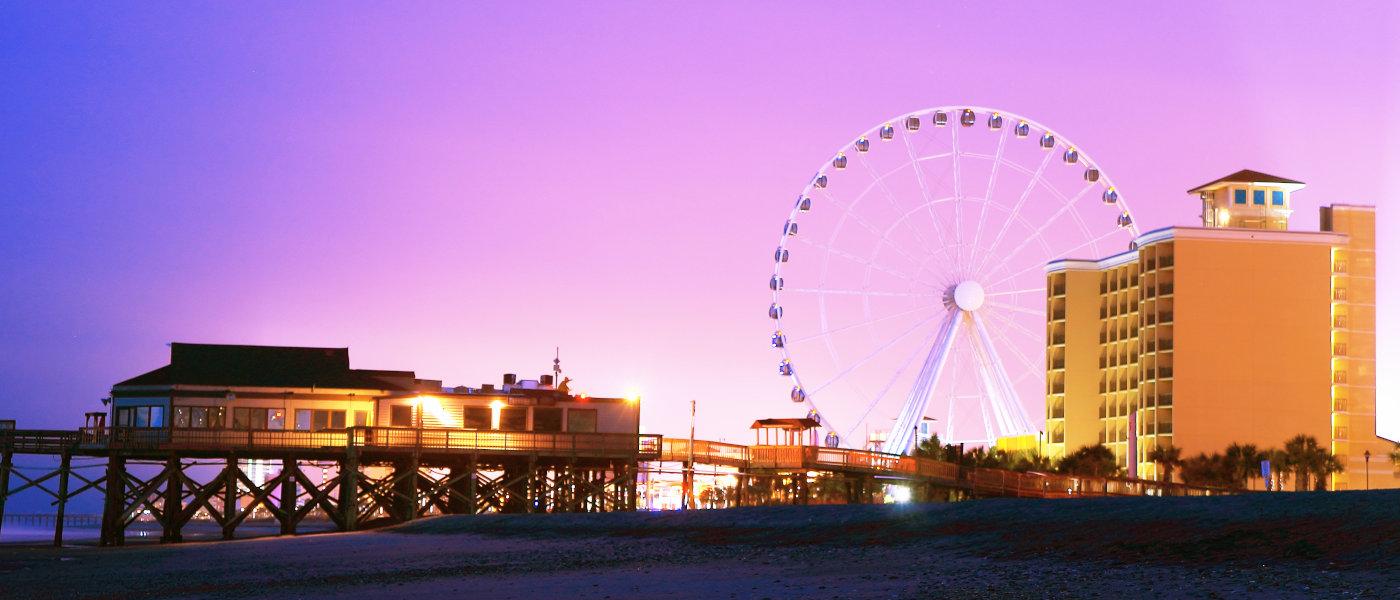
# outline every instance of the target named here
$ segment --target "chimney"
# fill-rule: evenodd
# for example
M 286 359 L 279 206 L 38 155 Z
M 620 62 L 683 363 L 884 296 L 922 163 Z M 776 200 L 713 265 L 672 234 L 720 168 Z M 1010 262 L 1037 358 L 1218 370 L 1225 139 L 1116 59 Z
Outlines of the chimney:
M 554 386 L 554 379 L 553 375 L 547 374 L 543 374 L 539 376 L 539 380 L 540 384 L 547 386 Z
M 513 373 L 507 373 L 503 375 L 503 385 L 508 386 L 515 384 L 517 380 L 517 376 Z

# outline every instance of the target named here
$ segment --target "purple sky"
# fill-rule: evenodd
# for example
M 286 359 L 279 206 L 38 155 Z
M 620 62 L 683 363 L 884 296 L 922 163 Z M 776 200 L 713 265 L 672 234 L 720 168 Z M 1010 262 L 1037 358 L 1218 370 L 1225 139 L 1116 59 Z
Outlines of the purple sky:
M 928 106 L 965 103 L 1001 107 L 1057 128 L 1092 153 L 1130 199 L 1143 229 L 1195 222 L 1198 206 L 1183 190 L 1244 167 L 1303 180 L 1294 228 L 1315 229 L 1317 205 L 1335 202 L 1381 204 L 1382 231 L 1400 227 L 1391 208 L 1400 182 L 1400 8 L 1387 1 L 1323 9 L 1312 3 L 1172 3 L 1168 6 L 880 5 L 724 4 L 692 9 L 599 3 L 494 7 L 449 3 L 402 10 L 240 3 L 188 11 L 152 2 L 102 10 L 35 3 L 0 7 L 0 402 L 0 415 L 28 427 L 74 427 L 116 380 L 165 364 L 169 341 L 347 346 L 359 368 L 408 368 L 455 385 L 497 381 L 500 372 L 545 373 L 557 344 L 578 387 L 597 395 L 642 391 L 645 429 L 681 435 L 689 398 L 700 400 L 699 435 L 745 441 L 749 419 L 793 412 L 768 345 L 767 281 L 775 237 L 795 195 L 832 149 L 888 117 Z M 1390 432 L 1400 434 L 1395 345 L 1382 341 L 1382 411 Z M 1397 302 L 1400 236 L 1382 236 L 1381 304 Z M 1382 338 L 1400 335 L 1400 315 L 1382 311 Z

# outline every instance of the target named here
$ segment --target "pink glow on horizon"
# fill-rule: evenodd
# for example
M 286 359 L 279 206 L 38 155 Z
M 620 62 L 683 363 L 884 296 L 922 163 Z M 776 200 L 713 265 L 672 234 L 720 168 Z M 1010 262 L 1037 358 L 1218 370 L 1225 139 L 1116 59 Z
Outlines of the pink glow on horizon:
M 1319 204 L 1381 204 L 1380 305 L 1390 307 L 1400 294 L 1400 214 L 1393 210 L 1400 182 L 1400 8 L 1386 2 L 1332 9 L 1302 2 L 1138 7 L 907 6 L 869 9 L 847 3 L 627 10 L 609 5 L 497 8 L 445 5 L 410 15 L 313 7 L 208 8 L 179 15 L 146 5 L 77 15 L 44 7 L 0 7 L 10 31 L 0 41 L 7 94 L 0 101 L 0 245 L 0 417 L 18 416 L 21 427 L 74 427 L 116 380 L 165 364 L 169 341 L 348 346 L 356 367 L 409 369 L 452 385 L 496 382 L 501 372 L 546 373 L 557 345 L 576 389 L 600 396 L 641 390 L 645 430 L 679 435 L 686 427 L 689 399 L 699 399 L 698 436 L 744 442 L 752 418 L 790 415 L 786 381 L 775 375 L 766 310 L 773 241 L 792 199 L 831 150 L 882 119 L 926 106 L 965 103 L 1006 108 L 1064 132 L 1096 157 L 1130 200 L 1143 230 L 1196 223 L 1198 208 L 1184 190 L 1244 167 L 1302 180 L 1309 186 L 1294 197 L 1295 229 L 1316 229 Z M 1400 437 L 1398 314 L 1381 309 L 1382 427 Z

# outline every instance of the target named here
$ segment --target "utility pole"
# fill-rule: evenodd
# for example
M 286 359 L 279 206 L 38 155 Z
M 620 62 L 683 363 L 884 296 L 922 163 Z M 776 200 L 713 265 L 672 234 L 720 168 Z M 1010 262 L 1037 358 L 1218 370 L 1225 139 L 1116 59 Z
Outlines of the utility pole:
M 690 426 L 688 446 L 688 460 L 684 476 L 682 504 L 684 509 L 692 508 L 694 504 L 695 452 L 694 446 L 695 440 L 695 428 L 696 402 L 693 398 L 690 402 Z

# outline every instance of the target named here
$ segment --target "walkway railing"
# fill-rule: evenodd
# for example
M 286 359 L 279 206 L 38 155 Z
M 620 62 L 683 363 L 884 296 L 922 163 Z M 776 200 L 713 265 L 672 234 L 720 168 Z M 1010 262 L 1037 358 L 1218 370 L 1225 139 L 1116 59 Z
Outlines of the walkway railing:
M 57 453 L 84 450 L 184 450 L 188 451 L 291 450 L 342 450 L 351 447 L 367 450 L 390 450 L 428 452 L 462 452 L 538 453 L 569 456 L 578 455 L 632 457 L 655 459 L 661 452 L 661 436 L 618 433 L 558 433 L 374 427 L 354 427 L 349 429 L 324 431 L 135 428 L 84 429 L 77 431 L 31 430 L 0 431 L 0 447 L 23 453 Z
M 861 450 L 812 446 L 747 446 L 695 440 L 695 462 L 702 464 L 712 464 L 749 469 L 764 469 L 794 471 L 811 470 L 826 470 L 838 472 L 853 472 L 906 479 L 965 489 L 981 495 L 996 496 L 1059 498 L 1094 496 L 1185 495 L 1235 494 L 1236 490 L 1126 478 L 1090 477 L 1040 472 L 1022 472 L 1000 469 L 963 467 L 951 462 Z M 664 438 L 660 461 L 689 461 L 689 439 Z

